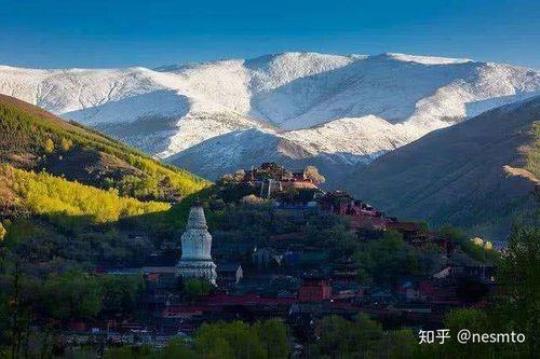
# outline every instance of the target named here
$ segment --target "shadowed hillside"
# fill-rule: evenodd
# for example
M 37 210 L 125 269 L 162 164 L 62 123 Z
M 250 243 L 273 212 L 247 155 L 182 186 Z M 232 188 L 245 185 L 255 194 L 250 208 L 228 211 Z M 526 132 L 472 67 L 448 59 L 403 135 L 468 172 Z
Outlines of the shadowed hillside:
M 538 178 L 540 178 L 540 96 L 535 98 L 489 111 L 461 124 L 434 132 L 410 144 L 379 158 L 366 168 L 360 168 L 348 184 L 355 194 L 394 215 L 411 218 L 424 218 L 434 225 L 450 224 L 465 227 L 472 233 L 502 239 L 508 234 L 513 220 L 526 218 L 528 213 L 537 209 Z

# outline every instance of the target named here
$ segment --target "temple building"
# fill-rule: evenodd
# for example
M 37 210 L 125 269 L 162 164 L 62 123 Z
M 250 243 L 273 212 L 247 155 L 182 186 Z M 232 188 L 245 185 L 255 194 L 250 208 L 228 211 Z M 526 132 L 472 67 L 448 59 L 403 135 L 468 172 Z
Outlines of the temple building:
M 177 275 L 183 278 L 204 278 L 214 285 L 216 285 L 216 266 L 213 261 L 211 256 L 212 236 L 208 231 L 204 211 L 200 204 L 195 204 L 190 211 L 186 229 L 181 238 L 182 252 L 181 258 L 177 265 Z

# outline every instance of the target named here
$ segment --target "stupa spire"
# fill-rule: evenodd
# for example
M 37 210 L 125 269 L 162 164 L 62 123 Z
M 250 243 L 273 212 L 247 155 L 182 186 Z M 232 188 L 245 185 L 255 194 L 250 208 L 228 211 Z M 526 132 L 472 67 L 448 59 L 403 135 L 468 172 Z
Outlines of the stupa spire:
M 215 270 L 216 266 L 213 262 L 211 254 L 212 238 L 207 225 L 203 207 L 199 203 L 195 203 L 190 210 L 186 229 L 181 238 L 182 252 L 181 258 L 177 265 L 177 274 L 185 278 L 203 278 L 215 285 L 217 275 Z

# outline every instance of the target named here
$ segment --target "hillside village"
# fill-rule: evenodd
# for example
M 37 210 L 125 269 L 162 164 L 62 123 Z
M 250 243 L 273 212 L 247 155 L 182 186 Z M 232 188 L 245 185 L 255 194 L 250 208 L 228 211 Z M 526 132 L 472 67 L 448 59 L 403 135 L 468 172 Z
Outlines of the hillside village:
M 101 336 L 113 341 L 140 341 L 152 343 L 174 335 L 191 335 L 204 322 L 237 319 L 249 322 L 266 318 L 281 317 L 303 336 L 314 335 L 317 329 L 306 327 L 305 323 L 333 314 L 349 318 L 360 312 L 369 314 L 387 326 L 398 320 L 411 326 L 434 327 L 440 324 L 448 310 L 465 306 L 483 306 L 494 287 L 493 264 L 484 257 L 477 257 L 489 243 L 463 243 L 451 233 L 430 231 L 424 223 L 400 221 L 343 192 L 325 192 L 317 187 L 325 178 L 313 167 L 295 173 L 273 163 L 264 163 L 260 167 L 238 171 L 219 180 L 216 185 L 216 192 L 204 199 L 198 198 L 195 206 L 202 206 L 208 218 L 214 217 L 213 212 L 227 211 L 217 207 L 233 205 L 247 217 L 269 214 L 276 221 L 270 235 L 257 239 L 225 229 L 223 225 L 213 225 L 211 218 L 207 229 L 213 237 L 212 258 L 216 265 L 217 287 L 201 285 L 194 290 L 181 289 L 177 267 L 178 255 L 171 255 L 170 248 L 154 252 L 141 267 L 113 267 L 106 265 L 97 267 L 95 272 L 122 277 L 143 276 L 146 286 L 140 297 L 139 309 L 147 313 L 143 321 L 127 318 L 103 321 L 74 321 L 70 323 L 72 340 L 86 340 Z M 392 263 L 393 258 L 376 269 L 388 273 L 376 273 L 377 280 L 368 277 L 360 248 L 376 250 L 378 243 L 387 243 L 388 248 L 380 247 L 400 263 Z M 343 237 L 341 241 L 353 240 L 352 245 L 335 242 L 333 246 L 310 237 L 312 221 L 319 221 L 315 225 L 323 234 Z M 402 250 L 419 262 L 403 268 L 394 267 L 403 265 Z M 227 196 L 236 195 L 237 203 L 225 203 L 219 195 Z M 328 227 L 341 228 L 338 232 L 327 232 Z M 398 246 L 393 254 L 391 246 Z M 133 236 L 146 236 L 141 232 Z

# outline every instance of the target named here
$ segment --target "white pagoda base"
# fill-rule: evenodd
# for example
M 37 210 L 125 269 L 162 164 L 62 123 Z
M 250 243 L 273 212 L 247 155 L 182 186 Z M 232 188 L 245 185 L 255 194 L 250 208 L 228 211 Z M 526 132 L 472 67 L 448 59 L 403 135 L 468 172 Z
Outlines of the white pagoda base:
M 177 265 L 177 275 L 185 279 L 192 278 L 204 279 L 211 283 L 211 284 L 216 285 L 217 274 L 216 271 L 216 265 L 211 261 L 185 261 L 181 260 Z

